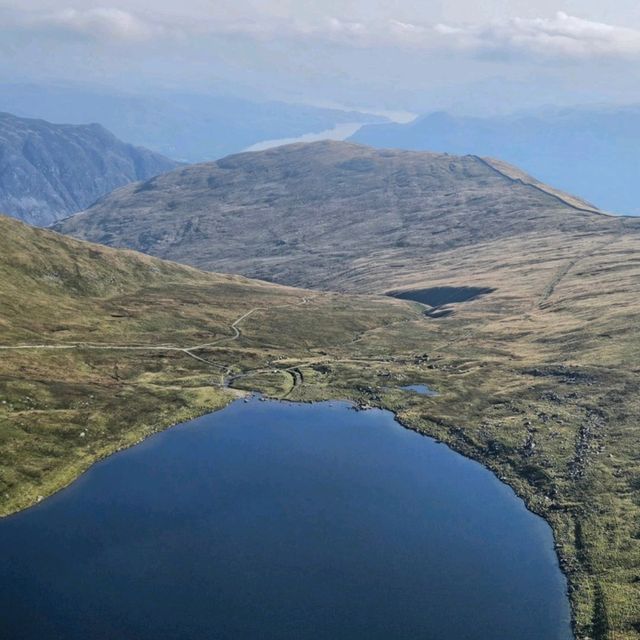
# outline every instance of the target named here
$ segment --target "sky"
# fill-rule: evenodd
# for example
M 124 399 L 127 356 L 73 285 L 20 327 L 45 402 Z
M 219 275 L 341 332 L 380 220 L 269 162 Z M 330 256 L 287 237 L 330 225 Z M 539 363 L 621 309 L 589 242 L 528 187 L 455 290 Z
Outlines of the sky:
M 288 0 L 68 0 L 0 0 L 0 81 L 89 83 L 121 90 L 169 89 L 174 91 L 223 92 L 261 99 L 278 99 L 324 105 L 418 112 L 446 109 L 467 114 L 511 111 L 546 105 L 640 102 L 640 4 L 635 0 L 569 0 L 562 2 L 547 0 L 326 0 L 322 1 Z

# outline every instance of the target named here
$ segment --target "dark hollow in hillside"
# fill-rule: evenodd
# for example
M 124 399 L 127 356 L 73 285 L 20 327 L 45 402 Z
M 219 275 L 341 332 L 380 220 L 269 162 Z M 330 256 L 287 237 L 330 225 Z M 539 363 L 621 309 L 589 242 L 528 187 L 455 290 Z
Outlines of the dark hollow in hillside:
M 443 286 L 421 289 L 392 292 L 389 295 L 397 298 L 414 301 L 434 307 L 439 307 L 449 304 L 470 301 L 495 291 L 495 289 L 488 287 L 465 287 Z

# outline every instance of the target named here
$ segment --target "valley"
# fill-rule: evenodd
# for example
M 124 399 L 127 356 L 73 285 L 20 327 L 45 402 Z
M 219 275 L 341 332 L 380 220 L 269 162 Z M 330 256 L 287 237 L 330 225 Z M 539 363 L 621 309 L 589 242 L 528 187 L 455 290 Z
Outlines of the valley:
M 22 301 L 19 307 L 3 309 L 2 361 L 4 446 L 10 449 L 3 472 L 4 513 L 26 506 L 68 482 L 93 461 L 162 428 L 225 405 L 241 391 L 258 391 L 270 397 L 300 402 L 347 398 L 360 406 L 389 409 L 405 427 L 432 436 L 488 467 L 552 525 L 562 567 L 568 577 L 577 637 L 635 639 L 640 632 L 640 588 L 637 581 L 640 456 L 636 437 L 640 408 L 637 389 L 640 224 L 636 219 L 608 216 L 511 168 L 474 157 L 375 150 L 347 143 L 325 142 L 274 149 L 185 168 L 118 190 L 83 213 L 61 222 L 56 229 L 85 240 L 138 250 L 206 270 L 201 271 L 127 251 L 106 248 L 4 222 L 10 247 L 23 245 L 19 260 L 5 250 L 5 299 Z M 425 384 L 438 395 L 407 393 L 401 386 Z M 45 267 L 31 246 L 65 269 Z M 243 274 L 222 277 L 208 271 Z
M 0 555 L 0 640 L 640 640 L 640 27 L 638 3 L 399 0 L 395 2 L 129 1 L 6 0 L 0 3 Z
M 47 231 L 39 231 L 7 218 L 1 218 L 3 251 L 0 266 L 3 300 L 12 301 L 1 308 L 2 337 L 0 366 L 2 445 L 1 493 L 3 514 L 24 507 L 64 485 L 95 460 L 132 443 L 159 428 L 220 407 L 236 397 L 229 385 L 252 375 L 252 382 L 277 396 L 291 391 L 293 374 L 286 358 L 308 358 L 308 348 L 331 349 L 336 358 L 350 358 L 350 342 L 366 331 L 420 315 L 402 302 L 369 297 L 358 298 L 361 315 L 354 313 L 353 302 L 337 294 L 317 294 L 231 276 L 212 275 L 135 254 L 77 242 Z M 325 327 L 313 322 L 319 313 L 329 319 Z

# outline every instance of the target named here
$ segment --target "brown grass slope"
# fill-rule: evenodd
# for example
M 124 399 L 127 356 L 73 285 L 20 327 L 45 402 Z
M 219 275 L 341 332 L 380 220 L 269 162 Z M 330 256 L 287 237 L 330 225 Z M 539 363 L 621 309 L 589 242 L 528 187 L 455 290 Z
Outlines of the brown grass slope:
M 291 145 L 257 153 L 238 154 L 216 162 L 190 166 L 114 192 L 87 211 L 57 224 L 58 230 L 80 238 L 115 246 L 127 247 L 208 270 L 236 273 L 301 286 L 353 289 L 352 282 L 368 259 L 390 266 L 390 274 L 419 272 L 433 255 L 453 249 L 533 233 L 578 231 L 595 234 L 611 227 L 611 220 L 571 206 L 571 197 L 562 198 L 527 183 L 513 179 L 477 157 L 375 149 L 349 143 L 323 142 Z M 385 281 L 366 287 L 370 291 L 384 291 Z

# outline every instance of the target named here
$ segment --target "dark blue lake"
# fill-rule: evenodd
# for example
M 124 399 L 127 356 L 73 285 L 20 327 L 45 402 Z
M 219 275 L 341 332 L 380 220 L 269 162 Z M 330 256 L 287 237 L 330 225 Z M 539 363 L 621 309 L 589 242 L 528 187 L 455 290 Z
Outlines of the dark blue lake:
M 432 441 L 400 427 L 389 413 L 378 411 L 355 412 L 344 403 L 286 404 L 252 399 L 169 430 L 96 465 L 69 488 L 28 510 L 0 522 L 0 637 L 15 640 L 140 640 L 285 639 L 566 640 L 571 638 L 565 583 L 555 556 L 550 529 L 544 521 L 528 512 L 512 491 L 481 466 Z

